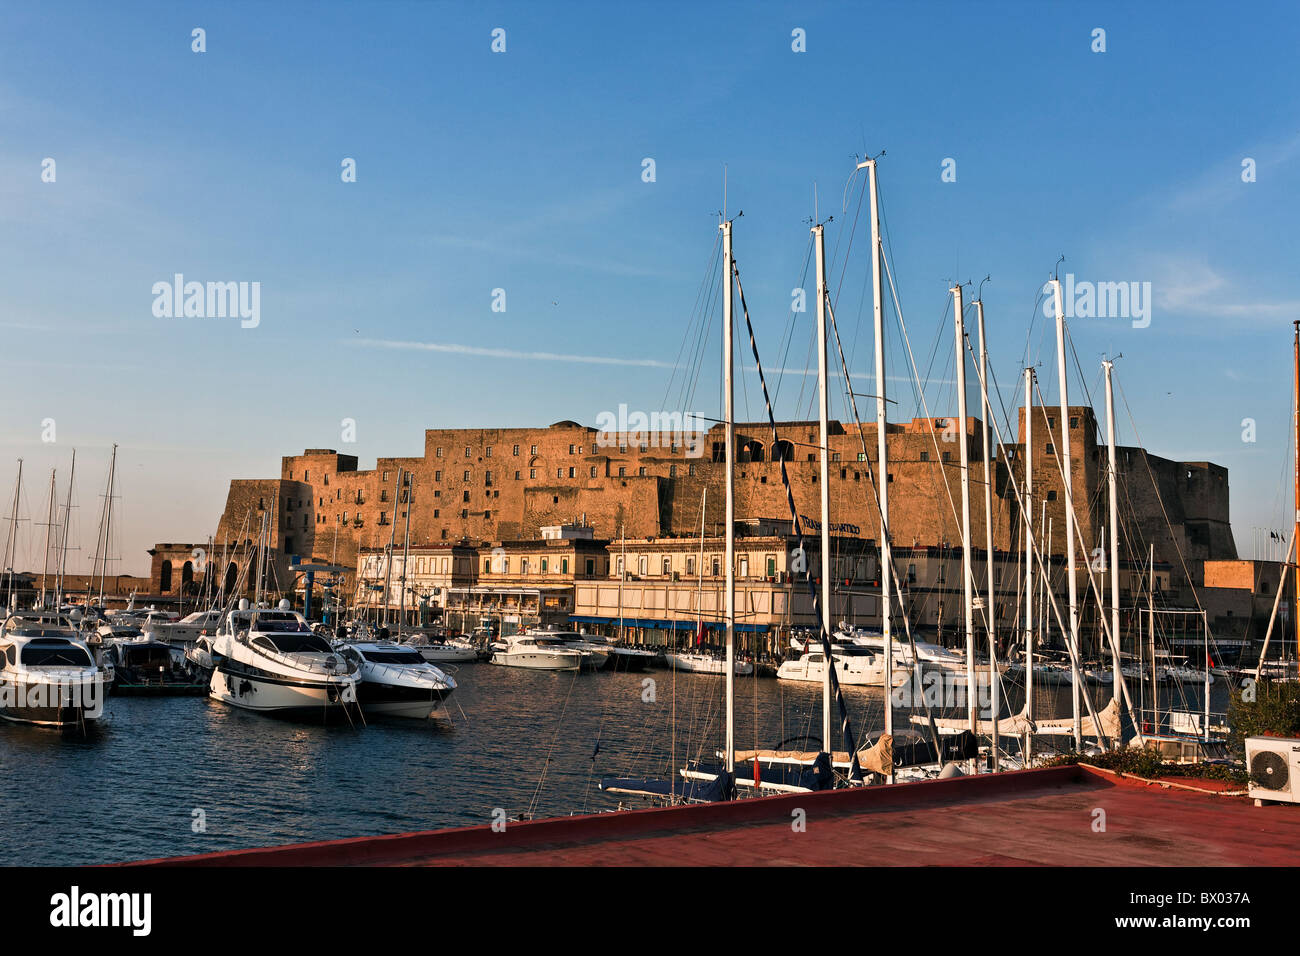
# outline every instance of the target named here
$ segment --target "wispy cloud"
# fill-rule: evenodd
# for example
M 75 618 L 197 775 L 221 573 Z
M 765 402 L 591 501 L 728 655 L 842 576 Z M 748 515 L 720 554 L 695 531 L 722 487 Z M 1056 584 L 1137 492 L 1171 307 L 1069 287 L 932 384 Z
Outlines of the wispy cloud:
M 1293 317 L 1300 313 L 1300 299 L 1272 299 L 1255 297 L 1250 291 L 1241 289 L 1239 282 L 1229 279 L 1201 259 L 1165 259 L 1154 271 L 1153 289 L 1159 310 L 1189 315 L 1274 323 L 1280 318 Z
M 465 345 L 456 343 L 441 343 L 372 339 L 346 340 L 351 344 L 365 347 L 401 350 L 423 351 L 493 358 L 600 365 L 627 366 L 672 369 L 672 363 L 650 358 L 639 359 L 610 356 L 597 356 L 539 351 L 535 352 Z

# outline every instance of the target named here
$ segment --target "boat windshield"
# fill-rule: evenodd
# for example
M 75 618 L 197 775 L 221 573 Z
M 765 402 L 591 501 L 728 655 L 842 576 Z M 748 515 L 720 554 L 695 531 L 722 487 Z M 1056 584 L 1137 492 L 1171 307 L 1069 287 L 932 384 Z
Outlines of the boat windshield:
M 362 656 L 368 661 L 374 663 L 399 664 L 424 664 L 424 659 L 417 651 L 393 650 L 373 651 L 369 650 L 362 652 Z
M 84 667 L 92 666 L 92 662 L 86 650 L 74 644 L 54 641 L 35 641 L 22 648 L 21 661 L 23 665 L 31 667 L 65 667 L 69 666 Z
M 136 647 L 123 648 L 123 660 L 130 666 L 166 665 L 170 663 L 170 651 L 168 647 L 154 644 Z
M 276 633 L 271 636 L 261 638 L 255 643 L 268 644 L 275 650 L 283 654 L 304 653 L 319 653 L 332 654 L 333 650 L 327 641 L 309 631 L 290 633 Z

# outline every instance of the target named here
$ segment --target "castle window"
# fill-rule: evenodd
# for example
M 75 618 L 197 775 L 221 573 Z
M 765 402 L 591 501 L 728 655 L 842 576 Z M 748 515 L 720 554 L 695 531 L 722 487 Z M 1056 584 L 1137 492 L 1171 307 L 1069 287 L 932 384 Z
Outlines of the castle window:
M 514 473 L 514 480 L 521 480 L 521 471 L 517 469 Z
M 520 447 L 518 444 L 514 444 L 512 452 L 514 456 L 518 456 L 520 452 Z
M 537 475 L 537 472 L 535 468 L 530 468 L 529 471 L 530 479 L 536 479 Z
M 859 452 L 857 455 L 857 462 L 864 462 L 868 460 L 867 454 L 863 452 Z
M 618 477 L 626 477 L 626 468 L 621 465 L 618 469 Z
M 670 466 L 670 473 L 669 477 L 674 478 L 677 476 L 677 466 L 674 464 Z
M 1055 490 L 1049 490 L 1047 493 L 1047 501 L 1055 501 L 1057 498 L 1057 494 Z
M 464 457 L 468 458 L 471 457 L 471 446 L 466 446 L 464 450 Z
M 831 452 L 831 461 L 841 461 L 841 453 L 837 452 Z
M 690 463 L 688 466 L 688 474 L 693 477 L 696 473 L 696 467 L 694 463 Z
M 485 453 L 485 457 L 490 458 L 492 457 L 492 446 L 486 446 Z
M 463 502 L 470 502 L 470 493 L 467 489 L 463 493 Z
M 540 570 L 542 574 L 548 573 L 548 559 L 544 557 L 540 561 Z
M 442 481 L 442 470 L 435 470 L 435 481 Z
M 443 457 L 443 448 L 440 446 L 436 448 L 436 457 L 439 458 Z
M 469 470 L 465 470 L 463 473 L 463 481 L 469 481 L 471 477 L 471 474 Z
M 382 476 L 382 481 L 385 483 L 389 481 L 389 471 L 383 471 Z
M 568 475 L 569 478 L 573 478 L 576 477 L 576 469 L 571 466 L 568 470 L 569 474 Z
M 1078 428 L 1078 418 L 1073 415 L 1070 419 L 1070 428 Z
M 662 558 L 662 574 L 667 577 L 671 572 L 671 561 L 669 557 L 666 556 Z
M 561 467 L 562 468 L 557 468 L 557 479 L 562 478 L 563 476 L 563 468 Z
M 642 477 L 646 476 L 647 471 L 645 466 L 641 466 L 638 470 L 638 475 Z
M 1048 443 L 1046 446 L 1046 453 L 1050 455 L 1055 453 L 1054 444 Z
M 538 452 L 538 446 L 535 444 L 531 446 L 531 454 L 535 456 Z
M 440 517 L 440 509 L 434 509 L 434 517 L 436 518 Z
M 589 468 L 591 478 L 597 478 L 597 469 L 594 465 Z
M 930 460 L 930 456 L 929 451 L 920 451 L 920 461 L 924 462 L 928 462 Z
M 594 576 L 595 572 L 595 560 L 591 558 L 587 558 L 585 561 L 585 575 L 589 577 Z
M 570 443 L 569 448 L 569 454 L 571 455 L 575 454 L 575 445 Z

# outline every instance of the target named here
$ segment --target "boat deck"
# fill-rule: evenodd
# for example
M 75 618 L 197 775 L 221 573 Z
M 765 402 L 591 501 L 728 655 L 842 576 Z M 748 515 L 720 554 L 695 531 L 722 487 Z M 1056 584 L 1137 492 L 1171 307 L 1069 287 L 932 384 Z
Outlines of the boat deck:
M 809 865 L 1292 866 L 1300 864 L 1300 806 L 1254 806 L 1252 800 L 1143 783 L 1084 767 L 1059 767 L 899 785 L 512 823 L 500 834 L 487 826 L 227 852 L 145 863 L 175 865 L 681 866 Z M 795 832 L 791 823 L 800 809 L 806 814 L 806 832 Z M 1105 832 L 1093 831 L 1098 809 L 1105 811 Z M 1200 788 L 1204 782 L 1180 781 Z

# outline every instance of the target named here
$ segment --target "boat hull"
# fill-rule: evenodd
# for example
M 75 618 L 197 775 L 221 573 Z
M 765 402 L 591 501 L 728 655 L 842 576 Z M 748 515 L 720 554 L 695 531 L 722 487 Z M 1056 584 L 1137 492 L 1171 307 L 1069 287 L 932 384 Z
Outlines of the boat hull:
M 271 675 L 244 668 L 228 658 L 215 666 L 209 685 L 209 697 L 235 707 L 256 712 L 295 718 L 317 718 L 343 712 L 356 704 L 356 680 L 329 679 L 321 680 L 297 679 Z
M 576 671 L 581 669 L 583 659 L 578 656 L 561 656 L 523 652 L 497 651 L 491 658 L 491 663 L 525 669 L 557 671 Z
M 0 676 L 0 720 L 13 723 L 59 728 L 84 726 L 95 722 L 102 716 L 103 702 L 108 692 L 107 686 L 101 682 L 97 688 L 87 684 L 65 682 L 57 692 L 59 703 L 55 703 L 55 696 L 42 690 L 49 683 L 42 681 L 27 681 L 18 676 Z M 33 703 L 34 698 L 42 698 Z
M 357 690 L 357 698 L 364 713 L 415 719 L 427 719 L 446 715 L 444 703 L 451 692 L 450 688 L 409 687 L 363 679 Z

